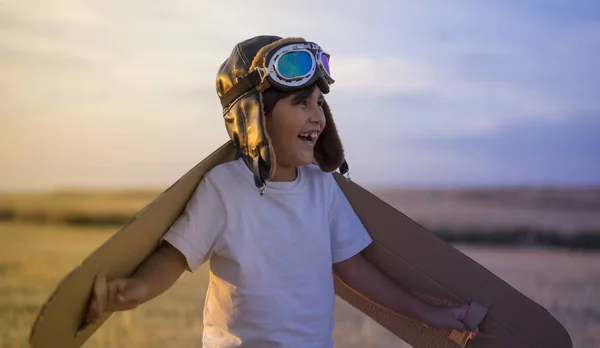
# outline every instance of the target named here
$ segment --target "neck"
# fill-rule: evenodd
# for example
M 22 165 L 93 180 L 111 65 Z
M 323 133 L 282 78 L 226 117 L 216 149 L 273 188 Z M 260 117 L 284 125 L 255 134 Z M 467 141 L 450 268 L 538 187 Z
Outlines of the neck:
M 297 176 L 297 168 L 293 166 L 292 167 L 277 165 L 276 164 L 275 175 L 269 180 L 275 182 L 279 182 L 294 181 Z M 252 167 L 247 161 L 243 161 L 251 172 L 252 171 Z
M 294 166 L 290 167 L 277 165 L 276 167 L 275 174 L 270 180 L 275 182 L 280 181 L 284 181 L 282 182 L 289 181 L 293 181 L 296 179 L 297 175 L 297 168 Z

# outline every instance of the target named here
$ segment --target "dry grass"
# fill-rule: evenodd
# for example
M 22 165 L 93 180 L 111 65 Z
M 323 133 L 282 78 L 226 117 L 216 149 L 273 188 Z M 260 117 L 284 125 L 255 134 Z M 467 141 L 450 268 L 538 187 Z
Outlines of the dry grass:
M 42 304 L 46 301 L 60 280 L 114 233 L 126 221 L 158 195 L 160 191 L 115 192 L 61 192 L 50 194 L 0 196 L 0 221 L 0 257 L 0 348 L 27 347 L 29 332 Z M 207 283 L 206 265 L 196 274 L 185 274 L 167 293 L 135 310 L 115 314 L 91 338 L 84 347 L 154 347 L 177 346 L 186 347 L 199 346 L 202 338 L 202 312 Z M 511 220 L 553 222 L 549 215 L 560 221 L 577 221 L 578 225 L 585 220 L 586 226 L 599 227 L 596 204 L 569 205 L 572 209 L 545 208 L 536 210 L 529 204 L 514 208 L 519 214 L 512 212 L 510 198 L 503 197 L 504 204 L 498 204 L 488 196 L 474 195 L 457 197 L 447 194 L 385 191 L 377 193 L 393 205 L 420 222 L 445 225 L 449 222 L 495 222 L 494 217 L 509 224 Z M 405 346 L 401 341 L 345 303 L 338 301 L 336 307 L 336 328 L 334 335 L 337 345 L 345 347 L 368 346 L 372 347 Z M 572 320 L 573 332 L 579 333 L 579 313 L 583 324 L 593 321 L 578 312 L 569 313 L 566 320 Z M 551 302 L 570 301 L 571 292 L 554 296 Z M 507 277 L 525 264 L 519 262 L 519 267 L 508 265 Z M 584 195 L 595 201 L 596 191 Z M 539 289 L 539 296 L 546 294 L 548 286 Z M 484 262 L 490 255 L 484 254 L 478 258 Z M 527 272 L 523 279 L 536 278 Z M 537 287 L 529 292 L 537 296 Z M 87 217 L 79 221 L 73 217 Z M 502 271 L 502 263 L 497 268 Z
M 87 229 L 85 233 L 73 228 L 8 224 L 0 224 L 0 235 L 3 241 L 0 245 L 0 320 L 2 331 L 1 347 L 26 347 L 30 329 L 43 302 L 47 300 L 59 281 L 91 252 L 105 241 L 116 230 L 99 228 Z M 200 276 L 185 274 L 175 286 L 162 296 L 133 311 L 116 313 L 92 337 L 84 346 L 88 347 L 145 347 L 190 346 L 195 342 L 200 342 L 202 333 L 202 310 L 207 281 L 205 266 L 200 272 Z
M 11 221 L 43 223 L 73 223 L 101 225 L 116 225 L 123 224 L 137 212 L 159 195 L 160 191 L 147 190 L 131 191 L 61 191 L 50 193 L 0 195 L 0 220 Z

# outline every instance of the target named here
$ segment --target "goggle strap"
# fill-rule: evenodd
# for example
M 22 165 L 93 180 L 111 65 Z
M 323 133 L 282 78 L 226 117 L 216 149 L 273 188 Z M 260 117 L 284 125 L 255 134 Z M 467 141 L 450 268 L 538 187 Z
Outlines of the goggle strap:
M 221 99 L 221 103 L 223 108 L 227 107 L 232 102 L 240 96 L 246 92 L 257 86 L 262 80 L 260 73 L 257 69 L 241 79 L 228 90 Z

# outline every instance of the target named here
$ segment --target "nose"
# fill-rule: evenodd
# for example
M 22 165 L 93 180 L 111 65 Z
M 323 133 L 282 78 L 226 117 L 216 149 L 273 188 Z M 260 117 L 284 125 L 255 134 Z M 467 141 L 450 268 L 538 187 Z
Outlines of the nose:
M 314 104 L 311 108 L 311 110 L 309 118 L 309 122 L 312 123 L 320 125 L 320 129 L 323 129 L 325 125 L 326 120 L 323 108 L 318 104 L 320 103 L 314 103 Z

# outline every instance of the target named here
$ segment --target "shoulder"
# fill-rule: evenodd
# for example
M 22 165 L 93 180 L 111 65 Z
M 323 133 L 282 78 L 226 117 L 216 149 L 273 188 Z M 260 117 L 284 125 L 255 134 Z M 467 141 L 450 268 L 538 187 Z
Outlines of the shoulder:
M 302 173 L 309 187 L 319 195 L 323 195 L 326 200 L 330 202 L 334 201 L 338 198 L 335 197 L 339 194 L 339 187 L 332 173 L 325 172 L 320 169 L 317 165 L 308 165 L 302 167 L 303 172 Z
M 225 162 L 217 165 L 208 171 L 207 175 L 214 177 L 218 177 L 230 175 L 234 173 L 239 171 L 239 167 L 243 164 L 240 160 L 233 160 L 231 161 Z
M 208 170 L 199 183 L 195 191 L 196 198 L 201 198 L 205 200 L 209 197 L 214 200 L 214 199 L 223 200 L 223 190 L 233 181 L 235 181 L 235 177 L 236 165 L 235 161 L 231 161 L 220 164 Z
M 252 196 L 257 192 L 255 187 L 253 175 L 252 173 L 242 160 L 233 160 L 228 162 L 222 163 L 217 165 L 208 171 L 203 179 L 220 197 L 222 201 L 228 205 L 232 204 L 241 200 L 245 197 Z
M 240 177 L 243 172 L 243 163 L 238 160 L 235 160 L 223 163 L 216 166 L 209 170 L 205 176 L 205 178 L 209 180 L 216 186 L 220 188 L 224 188 L 233 183 L 239 181 Z

